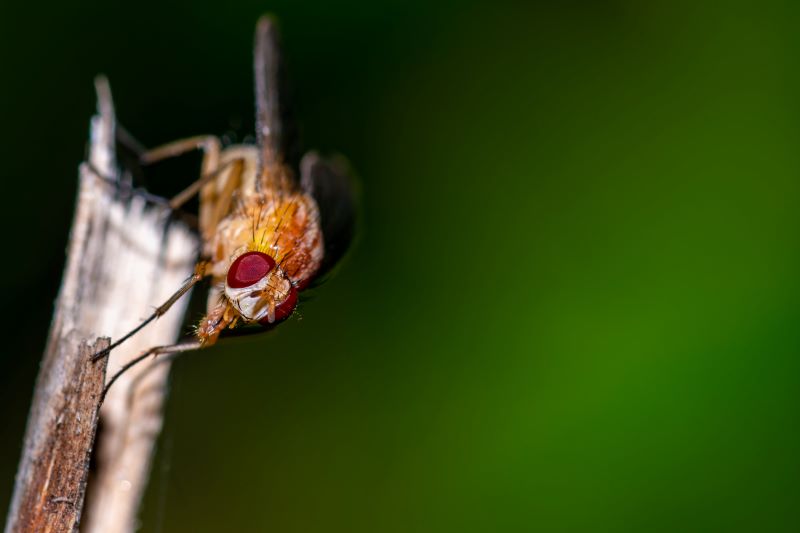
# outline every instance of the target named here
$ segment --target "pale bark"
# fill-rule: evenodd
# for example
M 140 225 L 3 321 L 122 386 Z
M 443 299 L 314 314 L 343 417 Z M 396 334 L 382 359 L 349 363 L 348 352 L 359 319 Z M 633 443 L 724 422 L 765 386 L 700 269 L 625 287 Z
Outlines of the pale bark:
M 89 356 L 107 343 L 88 348 L 82 342 L 100 335 L 118 338 L 144 318 L 191 274 L 198 246 L 196 238 L 183 226 L 168 222 L 167 212 L 150 206 L 140 197 L 121 197 L 109 179 L 118 176 L 114 148 L 115 117 L 107 82 L 98 80 L 99 114 L 92 119 L 89 162 L 81 165 L 78 197 L 63 278 L 48 342 L 37 381 L 13 496 L 5 531 L 74 531 L 79 525 L 101 387 L 105 374 L 105 359 L 92 363 Z M 134 530 L 138 508 L 146 486 L 154 445 L 162 424 L 162 409 L 169 363 L 144 362 L 124 375 L 110 390 L 100 411 L 102 432 L 98 435 L 97 473 L 89 480 L 89 487 L 83 531 L 110 533 Z M 109 374 L 148 347 L 173 343 L 180 333 L 188 295 L 164 316 L 112 352 L 108 365 Z

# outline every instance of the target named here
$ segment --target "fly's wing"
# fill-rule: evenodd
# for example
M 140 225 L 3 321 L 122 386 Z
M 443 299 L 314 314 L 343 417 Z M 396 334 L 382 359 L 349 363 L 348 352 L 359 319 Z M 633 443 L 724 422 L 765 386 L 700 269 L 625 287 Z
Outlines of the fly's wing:
M 261 150 L 259 157 L 259 173 L 262 168 L 279 162 L 282 151 L 282 122 L 280 112 L 280 89 L 279 85 L 280 53 L 278 39 L 278 32 L 275 21 L 270 15 L 265 15 L 258 20 L 255 37 L 254 50 L 254 66 L 256 109 L 256 133 L 257 143 Z
M 259 153 L 257 175 L 261 177 L 263 168 L 271 169 L 286 164 L 290 167 L 296 167 L 299 157 L 297 133 L 292 114 L 291 91 L 287 90 L 287 80 L 285 76 L 280 44 L 280 37 L 276 21 L 268 14 L 259 19 L 256 29 L 254 47 L 254 66 L 256 109 L 256 136 Z M 272 186 L 295 188 L 296 184 L 292 178 L 288 181 L 272 183 Z M 259 180 L 257 187 L 262 186 Z
M 350 172 L 349 166 L 345 159 L 341 157 L 326 159 L 321 157 L 315 152 L 308 152 L 301 161 L 301 188 L 315 199 L 319 208 L 321 226 L 325 246 L 323 259 L 318 278 L 329 272 L 339 261 L 351 245 L 356 231 L 356 195 L 355 184 Z

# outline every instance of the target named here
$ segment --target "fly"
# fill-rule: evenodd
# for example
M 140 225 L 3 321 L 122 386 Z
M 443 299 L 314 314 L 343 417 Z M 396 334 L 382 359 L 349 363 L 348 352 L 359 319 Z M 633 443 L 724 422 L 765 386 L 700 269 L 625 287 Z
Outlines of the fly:
M 93 356 L 93 361 L 101 358 L 164 313 L 200 281 L 210 278 L 211 283 L 205 315 L 196 327 L 194 338 L 174 345 L 154 347 L 129 362 L 109 380 L 105 390 L 126 370 L 151 355 L 172 354 L 211 346 L 228 330 L 242 326 L 272 328 L 292 315 L 304 289 L 335 265 L 347 249 L 354 234 L 354 193 L 343 159 L 325 160 L 312 151 L 303 157 L 299 169 L 291 168 L 285 160 L 282 142 L 282 124 L 279 106 L 279 50 L 275 22 L 265 15 L 257 23 L 254 50 L 256 113 L 256 145 L 234 145 L 223 148 L 216 136 L 200 136 L 176 141 L 144 153 L 141 157 L 142 163 L 149 164 L 194 150 L 202 150 L 201 177 L 170 201 L 170 208 L 178 209 L 195 195 L 199 195 L 198 227 L 202 243 L 201 256 L 193 275 L 165 302 L 135 328 L 105 349 Z

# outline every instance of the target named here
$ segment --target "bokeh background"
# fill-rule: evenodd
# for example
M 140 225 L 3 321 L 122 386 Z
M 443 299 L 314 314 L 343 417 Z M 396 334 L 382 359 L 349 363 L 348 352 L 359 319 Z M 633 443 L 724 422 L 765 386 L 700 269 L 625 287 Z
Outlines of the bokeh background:
M 143 510 L 142 532 L 270 531 L 293 532 L 513 532 L 796 531 L 800 524 L 800 371 L 798 198 L 800 193 L 800 14 L 794 2 L 588 1 L 505 2 L 205 1 L 165 3 L 144 0 L 116 5 L 100 2 L 0 3 L 3 349 L 0 354 L 0 508 L 9 501 L 30 396 L 60 277 L 76 182 L 94 103 L 92 79 L 100 71 L 110 76 L 121 122 L 148 146 L 203 132 L 241 139 L 252 131 L 251 44 L 255 18 L 267 10 L 279 16 L 305 145 L 347 154 L 359 172 L 364 197 L 360 241 L 341 270 L 294 319 L 268 335 L 243 339 L 184 357 L 175 364 L 165 426 Z M 192 178 L 191 170 L 158 186 L 178 188 Z

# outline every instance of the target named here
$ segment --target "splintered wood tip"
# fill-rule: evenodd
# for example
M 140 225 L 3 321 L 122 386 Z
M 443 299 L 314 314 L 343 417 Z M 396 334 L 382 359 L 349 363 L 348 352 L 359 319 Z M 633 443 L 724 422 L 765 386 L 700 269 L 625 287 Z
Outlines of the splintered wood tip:
M 275 32 L 277 25 L 276 20 L 274 16 L 270 14 L 264 14 L 258 19 L 257 26 L 257 33 L 260 39 L 261 38 L 265 37 Z

